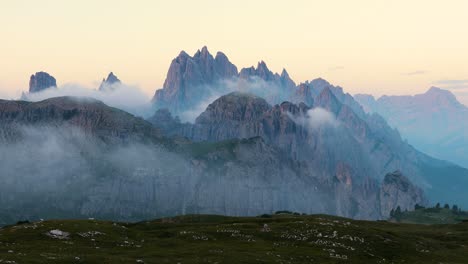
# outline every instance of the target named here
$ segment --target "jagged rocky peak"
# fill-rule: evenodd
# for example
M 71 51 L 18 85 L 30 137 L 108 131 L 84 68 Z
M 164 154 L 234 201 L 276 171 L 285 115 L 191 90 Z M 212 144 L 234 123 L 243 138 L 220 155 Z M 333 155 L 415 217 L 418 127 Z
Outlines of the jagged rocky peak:
M 292 97 L 292 101 L 297 103 L 302 102 L 310 106 L 314 105 L 314 97 L 315 97 L 313 93 L 310 85 L 308 81 L 304 83 L 300 83 L 296 88 L 294 93 Z
M 370 113 L 375 112 L 376 105 L 376 101 L 375 97 L 369 94 L 355 94 L 353 97 L 362 107 L 365 112 Z
M 261 117 L 261 115 L 272 107 L 262 98 L 251 94 L 238 92 L 232 92 L 232 93 L 222 96 L 209 105 L 205 111 L 196 119 L 196 124 L 207 123 L 212 123 L 221 122 L 229 120 L 240 121 L 248 121 L 255 120 Z
M 247 80 L 251 78 L 256 77 L 268 82 L 272 82 L 282 87 L 291 88 L 295 87 L 295 84 L 285 69 L 283 69 L 281 75 L 277 73 L 273 73 L 268 67 L 263 60 L 257 63 L 257 67 L 252 66 L 248 68 L 244 68 L 240 71 L 239 76 L 242 79 Z
M 217 52 L 215 59 L 215 68 L 217 69 L 221 76 L 230 76 L 228 77 L 237 76 L 238 74 L 238 70 L 236 66 L 230 62 L 228 58 L 225 54 L 221 52 Z
M 268 68 L 265 62 L 264 61 L 260 61 L 257 66 L 256 71 L 256 75 L 263 79 L 267 81 L 271 81 L 274 80 L 274 75 Z
M 116 84 L 120 84 L 121 82 L 116 75 L 115 76 L 113 72 L 110 72 L 107 77 L 103 79 L 101 84 L 99 88 L 101 91 L 112 87 L 112 86 Z
M 328 81 L 320 77 L 315 79 L 314 78 L 311 82 L 310 80 L 310 85 L 312 86 L 320 92 L 322 90 L 326 87 L 330 87 L 331 85 Z
M 396 172 L 386 174 L 386 175 L 381 185 L 380 195 L 381 211 L 381 216 L 389 216 L 391 210 L 396 208 L 396 207 L 400 206 L 401 210 L 413 210 L 415 205 L 416 204 L 423 205 L 427 205 L 427 200 L 422 190 L 411 183 L 411 181 L 399 171 L 394 171 Z
M 297 103 L 302 102 L 312 106 L 315 100 L 322 92 L 326 88 L 332 89 L 334 88 L 326 79 L 318 78 L 311 81 L 307 81 L 299 84 L 296 88 L 292 100 Z M 333 90 L 334 95 L 337 96 Z
M 423 95 L 425 96 L 427 100 L 436 104 L 440 104 L 441 106 L 452 107 L 460 107 L 462 106 L 458 101 L 453 93 L 448 90 L 443 89 L 436 87 L 432 87 Z
M 314 104 L 315 107 L 320 107 L 325 109 L 335 114 L 335 115 L 338 114 L 341 109 L 342 105 L 342 104 L 331 90 L 329 87 L 324 87 L 322 91 L 320 93 L 316 98 Z
M 216 58 L 213 57 L 206 46 L 196 52 L 193 57 L 183 51 L 172 61 L 168 71 L 167 76 L 162 89 L 156 91 L 153 101 L 158 108 L 167 108 L 172 112 L 177 113 L 185 111 L 196 105 L 202 100 L 204 96 L 209 96 L 212 86 L 217 85 L 219 81 L 232 78 L 237 76 L 237 67 L 230 62 L 226 55 L 220 52 L 217 53 Z
M 189 85 L 193 83 L 208 83 L 223 78 L 230 78 L 237 75 L 237 67 L 230 62 L 226 55 L 221 52 L 218 52 L 215 59 L 206 46 L 201 49 L 197 50 L 193 57 L 182 51 L 177 58 L 175 58 L 171 64 L 166 81 L 163 88 L 179 88 L 171 84 L 178 84 L 179 80 L 184 82 L 185 84 Z M 174 78 L 176 82 L 173 82 Z
M 35 74 L 31 75 L 29 83 L 29 92 L 32 93 L 42 91 L 49 88 L 55 88 L 57 87 L 56 80 L 54 77 L 45 72 L 41 71 L 42 72 L 36 72 Z

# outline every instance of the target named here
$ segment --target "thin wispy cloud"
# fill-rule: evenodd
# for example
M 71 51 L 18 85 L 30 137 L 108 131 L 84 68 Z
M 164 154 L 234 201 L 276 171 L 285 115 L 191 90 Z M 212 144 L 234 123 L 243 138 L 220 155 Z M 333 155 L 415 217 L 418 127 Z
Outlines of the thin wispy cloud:
M 331 71 L 343 70 L 345 67 L 343 66 L 335 66 L 333 67 L 329 67 L 328 70 Z
M 417 71 L 407 72 L 403 73 L 403 75 L 412 76 L 417 75 L 421 75 L 426 74 L 429 72 L 424 70 L 419 70 Z
M 434 82 L 434 84 L 442 87 L 446 89 L 453 90 L 457 90 L 468 89 L 468 79 L 442 79 L 444 80 L 439 80 Z
M 439 80 L 435 82 L 434 83 L 434 84 L 443 85 L 464 85 L 468 84 L 468 79 L 442 79 L 444 80 Z

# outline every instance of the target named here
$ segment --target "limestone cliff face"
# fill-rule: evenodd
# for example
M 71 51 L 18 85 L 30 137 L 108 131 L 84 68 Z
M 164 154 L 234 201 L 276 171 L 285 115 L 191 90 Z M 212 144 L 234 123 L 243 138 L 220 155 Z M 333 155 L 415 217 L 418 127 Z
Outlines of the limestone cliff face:
M 56 80 L 54 77 L 45 72 L 38 72 L 32 75 L 31 75 L 29 83 L 29 92 L 32 93 L 42 91 L 48 88 L 55 88 L 57 87 Z
M 380 188 L 380 200 L 381 216 L 389 216 L 392 209 L 396 209 L 396 207 L 400 206 L 401 210 L 413 210 L 416 204 L 422 205 L 426 205 L 427 201 L 421 189 L 415 186 L 411 183 L 407 177 L 403 176 L 401 172 L 395 170 L 395 172 L 387 174 L 384 179 Z

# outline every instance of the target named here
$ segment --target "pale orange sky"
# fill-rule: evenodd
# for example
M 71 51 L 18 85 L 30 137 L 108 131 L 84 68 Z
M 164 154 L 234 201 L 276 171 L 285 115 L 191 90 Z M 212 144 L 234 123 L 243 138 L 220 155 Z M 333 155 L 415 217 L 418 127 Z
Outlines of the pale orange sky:
M 59 85 L 72 82 L 95 87 L 110 70 L 126 83 L 136 85 L 149 94 L 161 87 L 171 61 L 182 49 L 191 54 L 206 44 L 212 53 L 221 50 L 240 68 L 255 65 L 261 59 L 274 71 L 280 71 L 285 67 L 296 82 L 322 77 L 351 93 L 394 94 L 412 94 L 423 92 L 440 80 L 451 80 L 449 84 L 437 86 L 450 87 L 464 103 L 468 104 L 468 29 L 466 19 L 468 12 L 468 0 L 394 0 L 316 1 L 291 0 L 287 1 L 245 0 L 230 1 L 214 0 L 183 1 L 135 0 L 86 0 L 74 1 L 52 0 L 18 0 L 12 1 L 0 0 L 0 94 L 11 94 L 27 89 L 29 77 L 34 72 L 44 70 L 56 77 Z

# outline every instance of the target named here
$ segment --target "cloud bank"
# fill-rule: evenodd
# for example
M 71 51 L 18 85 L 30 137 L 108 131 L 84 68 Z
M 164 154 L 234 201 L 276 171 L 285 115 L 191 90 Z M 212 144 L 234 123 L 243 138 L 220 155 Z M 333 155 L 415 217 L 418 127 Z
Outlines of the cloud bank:
M 0 209 L 0 225 L 26 219 L 35 220 L 42 218 L 67 218 L 105 216 L 117 219 L 132 219 L 139 213 L 154 217 L 161 213 L 162 203 L 174 198 L 170 191 L 180 193 L 179 186 L 189 174 L 187 160 L 158 146 L 145 144 L 135 141 L 110 145 L 76 127 L 58 127 L 46 126 L 24 126 L 0 127 Z M 151 191 L 155 182 L 165 184 L 166 189 L 158 191 L 162 197 L 160 204 L 149 205 L 144 203 L 149 199 L 145 193 Z M 19 137 L 2 138 L 3 135 L 12 133 Z M 193 188 L 187 183 L 188 188 Z
M 118 108 L 138 116 L 147 117 L 153 113 L 153 108 L 150 102 L 150 98 L 137 87 L 120 84 L 114 84 L 107 89 L 101 90 L 90 89 L 77 84 L 66 84 L 57 88 L 50 88 L 39 92 L 26 94 L 26 100 L 31 101 L 39 101 L 54 97 L 66 96 L 89 97 L 99 100 L 110 106 Z

